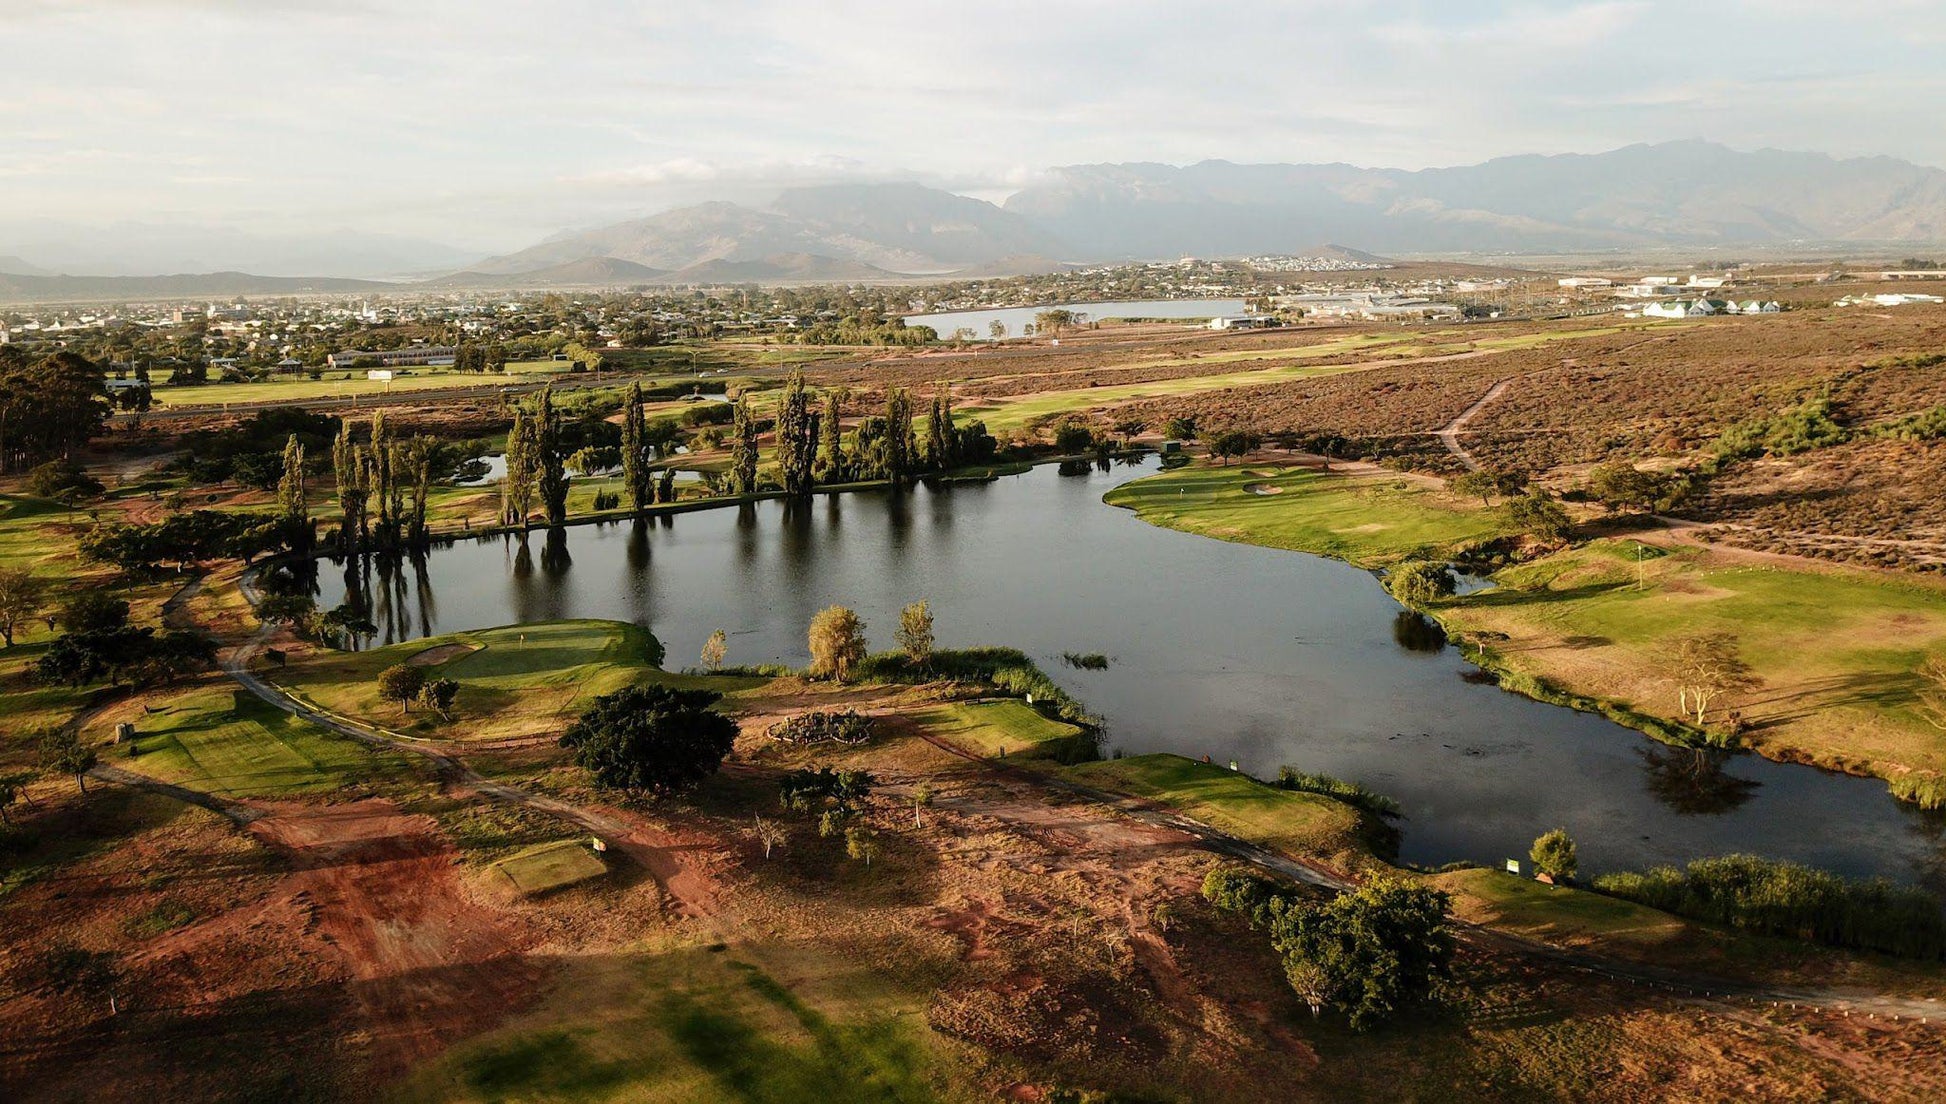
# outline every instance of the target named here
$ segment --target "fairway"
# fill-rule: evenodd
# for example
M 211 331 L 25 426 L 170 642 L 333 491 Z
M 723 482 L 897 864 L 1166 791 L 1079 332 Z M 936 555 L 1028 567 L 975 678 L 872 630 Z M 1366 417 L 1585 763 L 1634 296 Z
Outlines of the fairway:
M 1457 911 L 1464 918 L 1555 943 L 1575 943 L 1618 940 L 1651 948 L 1686 936 L 1691 926 L 1676 916 L 1627 901 L 1581 889 L 1547 885 L 1527 877 L 1490 869 L 1469 869 L 1430 878 L 1432 884 L 1455 895 L 1459 904 Z
M 597 697 L 646 680 L 680 687 L 708 687 L 728 694 L 760 684 L 763 680 L 661 672 L 662 646 L 649 631 L 623 621 L 571 620 L 537 623 L 431 637 L 362 652 L 325 652 L 287 669 L 264 672 L 281 685 L 327 710 L 410 736 L 487 740 L 557 735 Z M 376 683 L 379 672 L 422 655 L 437 662 L 416 661 L 433 677 L 450 677 L 461 684 L 450 722 L 420 706 L 408 712 L 379 698 Z
M 1289 854 L 1328 857 L 1360 848 L 1361 817 L 1356 810 L 1336 800 L 1313 794 L 1278 789 L 1217 764 L 1205 764 L 1174 754 L 1152 754 L 1080 764 L 1068 770 L 1077 781 L 1108 791 L 1159 802 L 1237 838 Z
M 235 688 L 225 685 L 198 689 L 163 701 L 149 714 L 137 716 L 136 755 L 125 764 L 132 770 L 193 788 L 232 797 L 273 796 L 324 793 L 354 782 L 399 776 L 406 768 L 402 761 L 307 723 Z M 118 749 L 103 749 L 104 761 L 119 760 Z
M 608 873 L 606 865 L 585 840 L 575 839 L 535 846 L 490 864 L 490 869 L 502 877 L 516 891 L 524 895 L 537 895 L 603 877 Z
M 1276 470 L 1256 467 L 1196 465 L 1134 481 L 1110 492 L 1103 501 L 1130 509 L 1150 523 L 1222 539 L 1330 556 L 1372 569 L 1409 559 L 1442 557 L 1454 545 L 1493 538 L 1506 532 L 1497 513 L 1456 506 L 1423 485 L 1393 475 L 1348 476 L 1301 469 Z M 1251 492 L 1260 483 L 1281 493 Z
M 988 757 L 1049 757 L 1082 733 L 1080 727 L 1046 717 L 1022 701 L 1007 699 L 987 702 L 951 702 L 914 713 L 911 719 L 925 727 L 929 732 Z

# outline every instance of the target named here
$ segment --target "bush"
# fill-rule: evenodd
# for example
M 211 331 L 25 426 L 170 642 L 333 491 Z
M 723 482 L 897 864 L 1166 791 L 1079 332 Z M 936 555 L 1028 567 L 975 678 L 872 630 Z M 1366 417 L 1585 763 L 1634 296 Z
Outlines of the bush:
M 1455 941 L 1447 916 L 1451 898 L 1443 892 L 1397 879 L 1375 879 L 1316 908 L 1284 910 L 1271 924 L 1273 944 L 1284 958 L 1287 980 L 1315 1013 L 1328 1006 L 1344 1011 L 1353 1030 L 1364 1030 L 1383 1021 L 1436 1004 L 1440 986 L 1450 977 Z
M 1269 920 L 1267 913 L 1273 901 L 1290 902 L 1289 886 L 1251 866 L 1222 865 L 1212 868 L 1206 875 L 1200 893 L 1213 907 L 1247 917 L 1253 927 L 1263 927 Z
M 1548 541 L 1565 541 L 1572 533 L 1572 520 L 1563 508 L 1544 492 L 1535 489 L 1524 496 L 1510 500 L 1505 507 L 1509 522 L 1518 530 Z
M 1345 781 L 1326 774 L 1304 772 L 1287 765 L 1280 768 L 1278 777 L 1273 785 L 1280 789 L 1317 794 L 1335 799 L 1371 815 L 1381 817 L 1397 817 L 1402 812 L 1397 801 L 1367 788 L 1361 783 Z
M 938 680 L 980 684 L 1006 695 L 1030 699 L 1041 711 L 1086 728 L 1098 725 L 1099 719 L 1047 677 L 1023 651 L 1004 647 L 935 650 L 924 670 L 913 666 L 903 652 L 871 654 L 857 669 L 858 678 L 865 681 L 894 682 L 920 682 Z
M 631 792 L 644 791 L 662 795 L 692 786 L 716 771 L 733 746 L 738 729 L 734 721 L 711 708 L 722 696 L 708 690 L 676 690 L 662 685 L 635 686 L 597 698 L 560 739 L 561 745 L 575 750 L 577 762 L 601 784 Z
M 812 744 L 832 742 L 848 745 L 857 745 L 867 742 L 875 735 L 877 722 L 871 717 L 851 710 L 839 712 L 816 711 L 795 715 L 771 727 L 769 735 L 780 742 L 795 744 Z
M 1387 579 L 1388 590 L 1402 603 L 1413 606 L 1425 605 L 1454 594 L 1456 590 L 1456 581 L 1450 569 L 1444 564 L 1425 561 L 1410 561 L 1393 568 Z
M 1578 867 L 1576 844 L 1564 829 L 1556 828 L 1537 838 L 1530 849 L 1530 859 L 1537 870 L 1558 881 L 1572 880 Z
M 1946 917 L 1937 898 L 1921 890 L 1897 886 L 1880 879 L 1855 882 L 1823 870 L 1742 854 L 1695 860 L 1685 868 L 1662 867 L 1647 872 L 1604 875 L 1593 882 L 1599 891 L 1679 915 L 1745 930 L 1914 958 L 1946 959 Z
M 27 487 L 30 493 L 40 497 L 65 501 L 72 501 L 96 497 L 103 493 L 105 487 L 84 470 L 80 464 L 70 459 L 61 459 L 47 462 L 36 467 L 28 474 Z

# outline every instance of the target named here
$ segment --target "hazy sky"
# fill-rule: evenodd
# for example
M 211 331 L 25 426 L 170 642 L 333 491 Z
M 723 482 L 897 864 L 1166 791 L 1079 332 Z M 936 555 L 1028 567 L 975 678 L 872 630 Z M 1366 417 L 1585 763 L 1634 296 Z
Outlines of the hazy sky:
M 875 3 L 862 0 L 595 2 L 204 0 L 0 0 L 0 228 L 14 221 L 208 223 L 271 233 L 349 228 L 419 235 L 479 250 L 522 246 L 547 233 L 717 196 L 752 200 L 786 182 L 912 176 L 995 199 L 1046 165 L 1098 161 L 1337 161 L 1415 168 L 1525 152 L 1597 151 L 1634 142 L 1701 136 L 1743 149 L 1771 146 L 1945 164 L 1946 2 L 1714 0 L 1517 3 L 1212 3 L 1088 0 Z

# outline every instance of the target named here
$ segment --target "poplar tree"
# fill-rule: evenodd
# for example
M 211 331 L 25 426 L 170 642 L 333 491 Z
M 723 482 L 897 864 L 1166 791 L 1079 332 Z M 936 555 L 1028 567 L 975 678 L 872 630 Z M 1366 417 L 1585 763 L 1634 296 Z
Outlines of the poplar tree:
M 885 476 L 896 483 L 909 479 L 916 470 L 916 441 L 912 426 L 913 416 L 910 395 L 905 388 L 892 388 L 888 394 L 886 408 L 886 437 L 884 442 Z
M 533 427 L 539 472 L 539 488 L 549 528 L 563 526 L 566 521 L 569 480 L 566 474 L 561 450 L 559 414 L 554 410 L 551 385 L 540 391 L 536 421 Z
M 639 381 L 631 384 L 626 397 L 623 426 L 622 457 L 623 472 L 632 511 L 639 513 L 654 500 L 652 483 L 653 473 L 649 470 L 642 403 L 642 393 Z
M 756 492 L 759 458 L 757 425 L 746 394 L 739 394 L 734 410 L 734 441 L 732 449 L 731 476 L 732 493 L 740 496 L 752 494 Z
M 439 449 L 438 443 L 429 437 L 421 435 L 413 438 L 401 448 L 401 470 L 410 481 L 410 506 L 406 518 L 408 541 L 415 546 L 424 546 L 429 540 L 427 521 L 428 504 L 432 472 Z
M 954 455 L 954 435 L 952 426 L 949 393 L 943 384 L 933 397 L 928 419 L 927 450 L 926 461 L 931 468 L 943 470 L 954 466 L 957 459 Z
M 672 503 L 676 501 L 675 482 L 675 468 L 664 468 L 656 492 L 656 501 L 663 503 Z
M 825 411 L 820 426 L 822 441 L 822 454 L 818 464 L 819 478 L 826 483 L 842 481 L 848 477 L 847 463 L 842 440 L 841 406 L 846 394 L 844 388 L 834 388 L 826 393 Z
M 293 552 L 305 552 L 311 548 L 311 508 L 304 496 L 304 447 L 294 432 L 284 444 L 284 476 L 277 481 L 277 507 L 283 512 L 284 525 Z
M 361 450 L 353 441 L 351 424 L 348 420 L 341 423 L 340 433 L 333 446 L 333 467 L 340 513 L 340 543 L 347 553 L 357 550 L 365 525 L 367 491 L 363 476 Z
M 516 409 L 504 454 L 505 470 L 502 481 L 502 519 L 504 524 L 525 528 L 531 511 L 536 467 L 530 423 L 522 409 Z
M 814 470 L 818 445 L 818 414 L 810 408 L 810 397 L 801 372 L 794 372 L 787 383 L 779 408 L 777 424 L 777 453 L 786 493 L 795 496 L 809 495 L 814 485 Z

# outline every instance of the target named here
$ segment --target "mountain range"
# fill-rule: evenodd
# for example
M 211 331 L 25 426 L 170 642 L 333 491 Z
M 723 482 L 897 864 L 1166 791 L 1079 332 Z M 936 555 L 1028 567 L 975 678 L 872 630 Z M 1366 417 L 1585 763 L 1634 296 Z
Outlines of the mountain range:
M 994 275 L 1052 270 L 1066 263 L 1300 252 L 1316 241 L 1341 241 L 1382 253 L 1549 252 L 1663 247 L 1916 246 L 1946 242 L 1946 172 L 1887 157 L 1843 159 L 1812 153 L 1737 150 L 1704 141 L 1678 141 L 1585 155 L 1511 156 L 1470 166 L 1409 171 L 1337 164 L 1129 163 L 1051 168 L 999 205 L 915 183 L 834 184 L 787 189 L 763 206 L 712 201 L 596 228 L 558 234 L 527 249 L 454 267 L 458 251 L 403 239 L 334 234 L 283 243 L 285 263 L 259 269 L 282 274 L 309 271 L 357 274 L 450 271 L 413 286 L 477 287 L 879 280 L 938 275 Z M 32 298 L 53 298 L 54 268 L 87 271 L 0 228 L 0 248 L 21 256 L 0 256 L 0 292 L 30 293 L 36 281 L 52 282 Z M 191 257 L 257 255 L 279 244 L 233 235 L 195 242 Z M 135 251 L 110 272 L 168 253 L 172 237 L 151 228 L 128 238 Z

